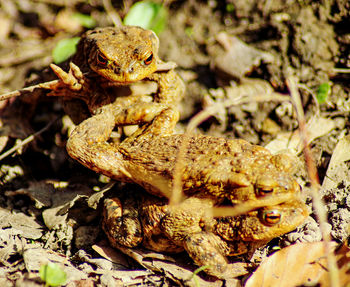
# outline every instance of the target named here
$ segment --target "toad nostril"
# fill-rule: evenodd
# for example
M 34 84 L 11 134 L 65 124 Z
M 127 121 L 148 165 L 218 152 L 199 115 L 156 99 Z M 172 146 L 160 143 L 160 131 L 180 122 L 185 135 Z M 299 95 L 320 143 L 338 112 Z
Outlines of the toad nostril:
M 128 70 L 129 74 L 130 73 L 134 72 L 134 68 L 132 67 L 131 66 Z

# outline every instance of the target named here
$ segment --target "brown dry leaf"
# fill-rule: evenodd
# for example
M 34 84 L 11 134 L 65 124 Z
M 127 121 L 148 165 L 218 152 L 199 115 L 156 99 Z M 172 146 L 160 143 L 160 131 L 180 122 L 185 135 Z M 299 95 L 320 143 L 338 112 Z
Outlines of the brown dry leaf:
M 162 273 L 168 278 L 175 282 L 181 286 L 222 286 L 222 280 L 211 281 L 207 281 L 197 276 L 193 277 L 193 271 L 196 269 L 190 270 L 191 265 L 187 264 L 184 262 L 179 262 L 179 259 L 175 259 L 174 257 L 151 251 L 146 250 L 139 248 L 128 248 L 120 246 L 118 249 L 135 260 L 141 265 L 149 270 Z M 119 255 L 110 248 L 99 244 L 92 247 L 97 252 L 102 256 L 118 264 L 120 263 L 120 259 Z
M 41 237 L 43 232 L 43 227 L 37 222 L 35 218 L 26 215 L 22 213 L 12 213 L 6 209 L 0 208 L 0 222 L 1 232 L 5 232 L 9 227 L 13 234 L 19 234 L 23 237 L 29 239 L 37 239 Z
M 52 198 L 55 191 L 54 188 L 53 184 L 49 183 L 45 181 L 31 181 L 33 182 L 29 182 L 29 186 L 27 188 L 23 188 L 12 191 L 6 191 L 5 194 L 6 196 L 11 197 L 22 195 L 28 196 L 30 199 L 34 201 L 35 205 L 36 208 L 40 209 L 44 207 L 50 207 L 52 203 Z
M 339 270 L 339 276 L 340 286 L 349 286 L 350 282 L 350 249 L 348 245 L 344 243 L 335 253 L 336 255 L 337 263 Z M 328 274 L 324 271 L 323 274 L 318 283 L 322 286 L 327 286 L 328 282 Z
M 281 287 L 286 286 L 297 286 L 301 285 L 316 286 L 329 286 L 327 266 L 326 258 L 324 252 L 324 247 L 323 242 L 315 242 L 311 243 L 302 243 L 293 245 L 275 253 L 260 265 L 260 266 L 247 281 L 245 287 L 267 286 L 272 287 L 277 286 Z M 341 286 L 345 286 L 345 284 L 350 282 L 349 272 L 350 268 L 350 252 L 348 246 L 344 246 L 336 252 L 338 265 L 340 269 L 340 274 Z M 335 248 L 336 244 L 337 243 L 331 242 L 333 249 Z
M 67 279 L 66 283 L 68 284 L 70 282 L 83 279 L 87 279 L 88 275 L 84 272 L 74 267 L 70 262 L 66 256 L 61 255 L 57 253 L 43 248 L 38 246 L 32 247 L 29 244 L 25 250 L 24 249 L 23 256 L 23 260 L 26 268 L 28 272 L 32 272 L 35 273 L 39 271 L 41 265 L 45 264 L 49 262 L 56 263 L 67 275 Z
M 350 152 L 349 154 L 350 146 L 350 136 L 346 136 L 340 140 L 337 144 L 333 152 L 330 162 L 328 166 L 327 172 L 322 185 L 322 190 L 327 190 L 332 188 L 336 188 L 341 181 L 345 185 L 350 185 L 350 177 L 348 165 L 347 163 L 350 159 Z
M 300 135 L 299 130 L 295 130 L 297 131 L 291 132 L 281 133 L 273 140 L 264 147 L 269 150 L 273 153 L 277 153 L 283 151 L 287 149 L 294 152 L 298 154 L 302 151 L 303 147 L 302 139 Z M 306 125 L 306 129 L 308 134 L 308 143 L 310 143 L 317 138 L 326 135 L 336 127 L 334 119 L 325 118 L 316 116 L 309 119 Z
M 216 68 L 235 78 L 241 78 L 245 75 L 250 72 L 259 65 L 262 60 L 266 62 L 272 62 L 274 59 L 273 55 L 263 51 L 258 50 L 251 46 L 246 44 L 237 37 L 230 35 L 225 32 L 222 32 L 217 35 L 216 39 L 221 45 L 225 50 L 217 55 L 213 55 L 216 53 L 210 49 L 208 52 L 213 56 L 214 60 L 214 64 Z
M 109 260 L 114 263 L 127 267 L 129 265 L 126 260 L 125 256 L 119 251 L 107 245 L 108 244 L 106 241 L 102 241 L 97 244 L 92 245 L 92 249 L 96 252 L 101 256 Z
M 72 208 L 77 201 L 81 199 L 87 199 L 91 195 L 93 191 L 85 185 L 80 184 L 76 184 L 73 186 L 68 186 L 64 188 L 59 188 L 55 189 L 51 196 L 52 203 L 52 207 L 44 210 L 42 214 L 45 225 L 50 229 L 54 229 L 61 224 L 66 225 L 67 215 L 68 211 Z

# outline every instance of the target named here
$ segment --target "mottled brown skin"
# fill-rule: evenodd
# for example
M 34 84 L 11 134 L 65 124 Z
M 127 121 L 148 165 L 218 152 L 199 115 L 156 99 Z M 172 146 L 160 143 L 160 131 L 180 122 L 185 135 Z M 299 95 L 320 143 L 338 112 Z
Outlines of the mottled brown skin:
M 134 246 L 135 242 L 142 242 L 145 247 L 157 250 L 177 251 L 184 247 L 198 265 L 207 264 L 211 265 L 208 273 L 217 276 L 224 273 L 226 261 L 225 255 L 233 254 L 250 246 L 260 244 L 295 227 L 304 218 L 305 208 L 302 202 L 297 199 L 300 189 L 290 173 L 291 164 L 287 156 L 273 156 L 264 148 L 250 144 L 242 140 L 228 140 L 221 138 L 197 135 L 172 135 L 173 129 L 179 117 L 175 105 L 182 97 L 182 83 L 172 69 L 158 71 L 157 40 L 152 32 L 133 27 L 98 29 L 88 33 L 81 40 L 75 60 L 80 68 L 72 65 L 69 75 L 56 71 L 62 80 L 63 90 L 57 89 L 54 93 L 65 95 L 68 87 L 68 98 L 76 98 L 85 102 L 92 116 L 80 123 L 69 137 L 67 144 L 67 152 L 74 158 L 90 169 L 121 181 L 138 183 L 150 193 L 170 198 L 173 186 L 175 162 L 182 142 L 186 141 L 186 150 L 181 169 L 183 193 L 189 197 L 174 209 L 165 203 L 144 203 L 141 211 L 130 203 L 126 203 L 125 224 L 120 221 L 121 214 L 116 213 L 120 204 L 117 200 L 112 202 L 105 212 L 104 227 L 112 243 Z M 127 84 L 142 79 L 146 79 L 158 82 L 158 92 L 150 103 L 148 96 L 131 96 L 115 97 L 115 92 L 108 92 L 111 87 Z M 215 205 L 220 205 L 225 199 L 233 205 L 246 201 L 251 202 L 250 213 L 221 222 L 206 216 L 203 211 Z M 253 230 L 250 222 L 255 218 L 257 225 L 266 206 L 279 209 L 283 221 L 276 223 L 278 227 L 274 232 L 272 226 Z M 119 144 L 109 143 L 110 136 L 115 126 L 142 124 L 135 133 Z M 291 201 L 275 203 L 275 198 L 285 194 L 291 195 Z M 249 228 L 259 234 L 259 238 L 252 236 L 252 232 L 247 232 Z M 141 212 L 142 230 L 137 214 Z M 252 244 L 242 243 L 243 238 Z M 152 62 L 149 51 L 153 51 Z M 240 233 L 236 231 L 241 229 L 246 231 Z
M 120 87 L 143 80 L 153 81 L 158 84 L 158 90 L 150 104 L 148 97 L 142 96 L 137 97 L 131 96 L 132 104 L 128 108 L 128 113 L 133 113 L 134 109 L 143 109 L 148 111 L 154 108 L 156 114 L 165 107 L 174 106 L 180 101 L 184 93 L 184 84 L 180 78 L 174 70 L 175 64 L 170 62 L 166 63 L 162 62 L 158 56 L 159 41 L 154 32 L 134 26 L 124 26 L 120 27 L 108 27 L 91 30 L 82 35 L 75 54 L 72 59 L 70 72 L 67 73 L 57 66 L 52 64 L 51 67 L 59 78 L 61 80 L 49 95 L 63 97 L 67 113 L 72 116 L 74 122 L 79 123 L 91 114 L 96 114 L 103 105 L 113 103 L 118 96 L 128 98 L 130 92 Z M 132 106 L 137 103 L 137 107 Z
M 262 147 L 250 144 L 243 140 L 231 140 L 215 137 L 199 135 L 175 135 L 171 134 L 178 119 L 178 113 L 172 109 L 163 110 L 153 121 L 150 125 L 145 125 L 134 134 L 126 139 L 120 144 L 110 144 L 108 140 L 115 125 L 120 125 L 124 119 L 112 105 L 107 105 L 101 113 L 90 118 L 79 125 L 71 135 L 67 143 L 67 150 L 71 157 L 93 170 L 120 181 L 137 183 L 153 194 L 170 198 L 172 191 L 176 158 L 182 141 L 187 140 L 186 152 L 183 159 L 181 172 L 183 192 L 188 196 L 199 195 L 213 199 L 217 204 L 226 199 L 234 204 L 250 200 L 267 200 L 281 194 L 294 194 L 300 191 L 299 186 L 290 173 L 292 165 L 290 159 L 285 155 L 271 155 L 269 151 Z M 135 117 L 135 123 L 151 120 L 151 115 L 142 113 Z M 105 124 L 103 126 L 99 125 L 99 121 Z
M 209 274 L 221 278 L 229 277 L 230 273 L 226 256 L 238 255 L 256 249 L 276 237 L 293 230 L 304 221 L 308 213 L 305 205 L 297 196 L 289 201 L 273 206 L 266 206 L 235 217 L 225 217 L 214 219 L 206 213 L 212 206 L 212 202 L 207 199 L 192 197 L 177 206 L 171 206 L 161 199 L 143 195 L 138 205 L 135 200 L 122 203 L 117 198 L 105 199 L 103 228 L 112 245 L 118 249 L 118 246 L 135 247 L 139 245 L 155 251 L 173 253 L 185 250 L 198 266 L 209 266 L 205 271 Z
M 175 135 L 171 134 L 178 119 L 178 113 L 173 109 L 165 109 L 148 124 L 143 125 L 139 130 L 119 144 L 109 143 L 108 140 L 114 127 L 124 123 L 117 110 L 106 104 L 101 113 L 82 122 L 72 133 L 67 143 L 67 152 L 74 158 L 90 169 L 121 181 L 137 183 L 154 195 L 170 198 L 172 191 L 176 158 L 183 140 L 187 140 L 186 151 L 182 160 L 182 186 L 184 194 L 188 197 L 178 206 L 169 206 L 166 199 L 161 202 L 141 203 L 141 209 L 132 205 L 132 212 L 127 212 L 129 220 L 124 225 L 121 204 L 118 200 L 106 202 L 103 225 L 111 243 L 115 246 L 122 244 L 131 248 L 141 243 L 147 248 L 159 251 L 178 251 L 178 247 L 184 248 L 198 265 L 211 265 L 207 273 L 219 277 L 226 276 L 227 261 L 225 256 L 244 252 L 262 245 L 278 235 L 291 231 L 304 220 L 307 215 L 305 204 L 299 199 L 300 191 L 299 185 L 290 174 L 291 164 L 288 157 L 280 155 L 274 157 L 265 149 L 242 140 L 229 140 L 215 137 L 198 135 Z M 232 206 L 248 202 L 249 211 L 240 216 L 214 220 L 204 212 L 211 208 L 228 202 Z M 288 195 L 288 201 L 275 201 L 282 195 Z M 95 124 L 103 121 L 103 126 Z M 133 234 L 137 230 L 136 241 Z M 146 118 L 140 117 L 141 123 Z M 125 208 L 129 209 L 130 203 Z

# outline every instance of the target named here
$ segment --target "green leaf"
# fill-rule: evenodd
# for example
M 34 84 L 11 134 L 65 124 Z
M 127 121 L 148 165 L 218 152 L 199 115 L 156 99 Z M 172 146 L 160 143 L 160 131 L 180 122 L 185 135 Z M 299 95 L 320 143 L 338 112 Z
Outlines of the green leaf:
M 54 63 L 58 64 L 66 60 L 76 52 L 76 46 L 80 39 L 80 37 L 72 37 L 74 38 L 64 39 L 60 40 L 57 44 L 52 53 Z
M 200 284 L 197 277 L 197 274 L 202 271 L 210 267 L 209 265 L 204 265 L 206 266 L 202 266 L 198 268 L 193 272 L 191 277 L 190 278 L 190 279 L 193 278 L 195 283 L 195 285 L 196 287 L 200 287 Z
M 41 266 L 39 272 L 40 278 L 49 286 L 59 286 L 65 284 L 67 275 L 66 274 L 57 264 L 53 263 L 50 262 Z
M 94 18 L 93 18 L 89 15 L 79 13 L 75 13 L 71 16 L 76 20 L 79 21 L 79 22 L 82 26 L 90 29 L 95 27 L 96 26 L 96 22 Z
M 317 100 L 320 104 L 322 104 L 326 102 L 329 95 L 331 91 L 331 87 L 330 83 L 326 82 L 328 83 L 323 83 L 318 87 L 316 96 Z
M 231 13 L 235 10 L 235 5 L 234 7 L 233 3 L 228 3 L 226 6 L 226 12 Z
M 184 31 L 185 31 L 185 34 L 189 37 L 191 37 L 193 34 L 193 28 L 191 27 L 186 27 Z
M 163 31 L 165 27 L 167 19 L 167 11 L 165 7 L 160 4 L 148 1 L 141 1 L 134 4 L 130 9 L 128 13 L 124 19 L 124 25 L 132 25 L 139 26 L 143 28 L 153 30 L 157 34 Z

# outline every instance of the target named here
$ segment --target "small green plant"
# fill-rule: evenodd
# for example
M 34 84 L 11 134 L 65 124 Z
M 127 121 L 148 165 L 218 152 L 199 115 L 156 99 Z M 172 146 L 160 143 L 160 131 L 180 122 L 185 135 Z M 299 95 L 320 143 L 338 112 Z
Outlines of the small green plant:
M 57 264 L 50 262 L 49 263 L 41 265 L 39 272 L 39 274 L 40 278 L 44 281 L 46 286 L 60 286 L 66 283 L 66 274 Z
M 139 26 L 143 28 L 153 30 L 157 34 L 161 33 L 164 29 L 166 24 L 167 16 L 167 10 L 163 5 L 149 1 L 141 1 L 134 4 L 130 9 L 123 21 L 125 25 L 132 25 Z
M 76 52 L 76 46 L 80 39 L 80 37 L 72 37 L 74 38 L 63 39 L 59 41 L 53 50 L 52 53 L 54 63 L 58 64 L 66 60 L 72 55 Z
M 191 27 L 186 27 L 185 30 L 185 34 L 189 37 L 191 37 L 193 34 L 193 28 Z
M 200 283 L 198 282 L 197 275 L 198 273 L 210 267 L 209 265 L 206 265 L 202 266 L 198 268 L 194 271 L 189 279 L 190 281 L 193 277 L 196 287 L 200 287 Z
M 228 3 L 226 6 L 226 10 L 228 13 L 232 13 L 235 9 L 234 4 L 232 3 Z
M 72 18 L 78 21 L 81 25 L 82 26 L 89 29 L 94 28 L 96 26 L 96 22 L 94 18 L 93 18 L 89 15 L 84 14 L 80 13 L 74 13 L 72 16 Z
M 319 104 L 322 104 L 326 102 L 329 95 L 331 91 L 331 87 L 330 83 L 326 82 L 327 83 L 323 83 L 318 87 L 316 95 L 317 100 Z

